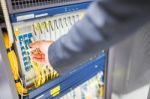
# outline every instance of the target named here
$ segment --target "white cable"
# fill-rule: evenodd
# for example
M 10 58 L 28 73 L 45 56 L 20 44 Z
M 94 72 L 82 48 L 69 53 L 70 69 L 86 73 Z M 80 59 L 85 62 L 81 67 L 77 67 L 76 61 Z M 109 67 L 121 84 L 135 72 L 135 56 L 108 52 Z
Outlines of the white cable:
M 1 2 L 1 4 L 3 12 L 6 25 L 8 33 L 8 34 L 10 41 L 11 45 L 14 41 L 13 34 L 12 26 L 11 25 L 9 16 L 7 7 L 6 2 L 6 0 L 0 0 Z

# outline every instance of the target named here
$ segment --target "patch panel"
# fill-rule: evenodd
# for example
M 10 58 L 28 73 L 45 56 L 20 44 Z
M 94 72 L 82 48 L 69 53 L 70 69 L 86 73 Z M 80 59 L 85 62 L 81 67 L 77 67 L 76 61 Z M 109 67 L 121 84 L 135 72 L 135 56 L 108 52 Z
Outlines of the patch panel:
M 15 32 L 16 34 L 19 30 L 19 33 L 22 33 L 31 32 L 33 36 L 34 41 L 41 40 L 51 40 L 55 41 L 56 40 L 61 36 L 65 34 L 69 31 L 73 24 L 80 20 L 83 16 L 84 15 L 84 11 L 79 11 L 77 12 L 68 13 L 64 14 L 56 15 L 55 16 L 42 19 L 35 20 L 28 22 L 14 23 L 14 25 L 13 23 Z M 25 27 L 24 25 L 25 23 Z
M 27 33 L 29 34 L 22 34 L 18 36 L 19 41 L 22 55 L 23 57 L 24 67 L 26 71 L 29 71 L 32 67 L 30 54 L 29 47 L 28 45 L 33 42 L 32 41 L 31 38 L 32 40 L 32 33 Z
M 104 92 L 103 87 L 104 89 L 104 80 L 100 80 L 104 77 L 105 66 L 106 56 L 104 53 L 101 53 L 97 58 L 86 63 L 81 65 L 81 67 L 67 74 L 52 81 L 50 81 L 37 89 L 29 91 L 29 97 L 28 95 L 27 99 L 59 99 L 66 94 L 71 91 L 72 91 L 77 88 L 85 82 L 88 82 L 89 80 L 97 75 L 97 80 L 95 81 L 99 82 L 101 92 Z M 54 94 L 50 93 L 51 91 L 54 92 L 55 90 L 55 93 Z M 101 94 L 102 97 L 103 95 L 102 93 L 98 93 Z M 88 83 L 87 86 L 89 85 Z M 58 88 L 59 86 L 59 90 Z M 76 99 L 78 99 L 77 97 Z
M 103 97 L 104 89 L 103 84 L 100 83 L 103 81 L 99 80 L 104 76 L 102 71 L 96 74 L 96 75 L 89 80 L 82 84 L 76 88 L 72 90 L 60 98 L 61 99 L 99 99 Z
M 103 92 L 104 94 L 104 81 L 103 83 L 102 78 L 104 77 L 103 73 L 104 75 L 103 71 L 100 72 L 96 74 L 96 75 L 89 80 L 82 84 L 76 88 L 72 90 L 60 98 L 61 99 L 99 99 L 103 97 L 104 96 Z
M 19 57 L 21 64 L 22 74 L 24 75 L 25 79 L 24 85 L 29 86 L 33 84 L 34 84 L 34 80 L 36 77 L 34 70 L 32 61 L 30 55 L 30 51 L 29 44 L 36 41 L 43 40 L 50 40 L 54 41 L 58 39 L 62 36 L 66 34 L 74 24 L 80 20 L 83 16 L 85 11 L 81 11 L 83 10 L 79 11 L 75 11 L 71 13 L 69 13 L 59 14 L 51 17 L 47 17 L 40 19 L 36 19 L 28 21 L 23 22 L 13 23 L 13 24 L 15 35 L 17 39 L 17 45 Z M 39 75 L 38 73 L 37 75 Z
M 17 37 L 18 43 L 18 45 L 17 45 L 20 50 L 20 59 L 22 63 L 22 72 L 23 70 L 22 74 L 25 76 L 24 80 L 25 78 L 25 82 L 24 82 L 26 86 L 26 87 L 30 86 L 34 83 L 34 79 L 36 80 L 40 80 L 38 79 L 37 79 L 39 75 L 41 75 L 41 79 L 46 79 L 47 79 L 48 82 L 48 79 L 50 80 L 58 76 L 57 72 L 56 72 L 48 66 L 45 66 L 45 68 L 40 66 L 40 64 L 36 64 L 37 65 L 39 66 L 36 66 L 40 68 L 44 71 L 38 71 L 39 73 L 43 73 L 43 77 L 41 74 L 37 74 L 34 69 L 33 67 L 35 64 L 33 64 L 31 59 L 30 52 L 29 44 L 33 42 L 33 37 L 32 33 L 21 33 L 23 34 L 19 34 Z M 43 84 L 46 81 L 44 80 Z M 47 69 L 49 70 L 46 70 Z

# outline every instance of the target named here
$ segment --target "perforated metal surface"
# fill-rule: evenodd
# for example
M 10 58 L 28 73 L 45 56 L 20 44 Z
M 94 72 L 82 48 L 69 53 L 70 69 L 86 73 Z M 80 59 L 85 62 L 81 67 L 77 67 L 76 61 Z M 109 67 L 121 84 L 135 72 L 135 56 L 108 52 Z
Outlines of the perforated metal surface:
M 62 3 L 70 2 L 75 1 L 82 1 L 80 0 L 12 0 L 12 5 L 13 9 L 21 9 L 29 7 L 33 7 L 47 5 L 55 4 Z
M 71 4 L 90 1 L 92 0 L 7 0 L 9 11 L 10 9 L 10 13 L 21 12 L 26 11 L 39 9 L 44 8 L 58 6 L 62 5 Z

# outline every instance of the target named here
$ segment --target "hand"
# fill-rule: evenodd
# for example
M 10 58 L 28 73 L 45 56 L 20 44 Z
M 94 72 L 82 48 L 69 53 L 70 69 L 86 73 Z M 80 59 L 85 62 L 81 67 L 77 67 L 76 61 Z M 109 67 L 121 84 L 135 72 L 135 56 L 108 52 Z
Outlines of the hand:
M 31 48 L 31 54 L 32 60 L 38 63 L 43 64 L 50 64 L 48 58 L 48 50 L 49 46 L 54 42 L 50 41 L 46 41 L 42 40 L 44 41 L 37 41 L 29 45 Z

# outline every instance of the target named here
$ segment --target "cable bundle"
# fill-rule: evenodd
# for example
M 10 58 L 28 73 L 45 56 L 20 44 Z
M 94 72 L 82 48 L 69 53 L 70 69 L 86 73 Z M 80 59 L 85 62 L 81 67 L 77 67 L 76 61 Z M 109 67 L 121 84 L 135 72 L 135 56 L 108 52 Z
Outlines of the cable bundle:
M 12 45 L 10 43 L 9 38 L 7 33 L 5 33 L 7 32 L 3 33 L 3 35 L 5 46 L 7 50 L 7 53 L 9 60 L 12 72 L 16 85 L 17 90 L 20 95 L 24 96 L 28 95 L 28 90 L 27 89 L 23 87 L 22 81 L 19 74 L 18 69 L 18 65 L 19 67 L 16 55 L 13 49 L 12 50 Z
M 51 66 L 46 65 L 48 66 L 43 66 L 39 64 L 35 63 L 37 62 L 32 62 L 34 71 L 36 76 L 33 80 L 35 88 L 37 88 L 42 85 L 49 80 L 51 80 L 59 76 L 59 74 L 53 69 L 49 67 Z
M 18 92 L 21 96 L 27 96 L 28 94 L 28 90 L 35 88 L 37 88 L 44 84 L 46 82 L 55 78 L 59 76 L 59 75 L 54 69 L 47 65 L 45 66 L 39 64 L 35 62 L 32 62 L 34 72 L 35 76 L 32 80 L 34 85 L 34 86 L 29 87 L 31 88 L 25 88 L 23 85 L 23 83 L 19 74 L 19 70 L 18 69 L 19 65 L 18 62 L 17 57 L 13 49 L 11 44 L 10 44 L 8 35 L 5 31 L 5 33 L 3 33 L 3 35 L 5 46 L 7 50 L 7 54 L 9 59 L 12 72 L 16 85 L 16 88 Z

